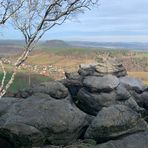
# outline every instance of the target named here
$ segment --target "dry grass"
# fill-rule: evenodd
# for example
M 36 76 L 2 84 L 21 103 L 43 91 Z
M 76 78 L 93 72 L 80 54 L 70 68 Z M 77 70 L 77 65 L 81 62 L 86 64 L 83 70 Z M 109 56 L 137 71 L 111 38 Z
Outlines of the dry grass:
M 32 65 L 36 64 L 37 65 L 52 65 L 57 68 L 66 71 L 70 72 L 73 71 L 77 71 L 80 64 L 85 64 L 94 63 L 95 61 L 95 56 L 91 56 L 87 54 L 76 54 L 78 55 L 72 54 L 56 54 L 52 52 L 38 51 L 36 51 L 32 53 L 28 59 L 27 63 Z M 131 69 L 131 72 L 128 72 L 129 75 L 133 77 L 141 79 L 144 83 L 148 85 L 148 72 L 142 72 L 144 71 L 137 66 L 131 64 L 131 61 L 127 60 L 129 59 L 129 56 L 126 56 L 125 60 L 124 57 L 122 63 L 126 62 L 126 64 L 124 64 L 125 68 L 129 70 L 130 71 Z M 141 57 L 142 55 L 144 58 L 143 54 L 139 54 L 135 56 L 137 56 Z M 136 68 L 138 68 L 138 70 L 141 72 L 137 72 Z M 141 65 L 140 67 L 142 67 Z
M 65 70 L 72 71 L 78 68 L 79 65 L 83 63 L 83 64 L 94 63 L 94 59 L 89 58 L 84 56 L 85 57 L 79 57 L 64 55 L 59 55 L 53 54 L 42 52 L 43 53 L 34 54 L 30 56 L 27 62 L 31 64 L 44 65 L 49 65 L 47 64 L 51 65 L 50 64 L 58 68 L 61 68 Z
M 128 72 L 128 76 L 129 75 L 136 78 L 141 79 L 144 83 L 144 84 L 148 85 L 148 72 Z

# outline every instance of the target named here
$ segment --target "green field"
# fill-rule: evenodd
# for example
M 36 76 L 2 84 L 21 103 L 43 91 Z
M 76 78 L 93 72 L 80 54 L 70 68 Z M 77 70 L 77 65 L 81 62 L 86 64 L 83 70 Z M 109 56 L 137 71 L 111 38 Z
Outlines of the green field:
M 16 92 L 19 90 L 23 89 L 28 88 L 31 86 L 36 85 L 42 82 L 49 81 L 52 79 L 50 78 L 45 76 L 34 74 L 29 75 L 29 74 L 22 73 L 18 73 L 16 76 L 16 77 L 13 84 L 11 86 L 8 91 L 9 92 L 15 93 Z M 9 80 L 11 76 L 11 73 L 7 73 L 7 75 L 5 83 L 7 83 Z M 1 80 L 3 75 L 1 71 L 0 74 L 0 80 Z

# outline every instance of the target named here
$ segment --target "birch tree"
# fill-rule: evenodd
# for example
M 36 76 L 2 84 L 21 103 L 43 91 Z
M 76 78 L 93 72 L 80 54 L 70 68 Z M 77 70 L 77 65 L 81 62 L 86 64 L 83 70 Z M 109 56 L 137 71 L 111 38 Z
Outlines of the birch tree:
M 5 24 L 8 20 L 9 19 L 22 7 L 25 0 L 0 0 L 0 26 Z M 3 75 L 0 85 L 0 97 L 3 95 L 1 95 L 3 91 L 4 93 L 3 89 L 6 77 L 7 72 L 6 71 L 3 63 L 0 58 L 0 67 L 3 73 Z
M 23 3 L 25 0 L 0 0 L 0 25 L 4 25 L 8 19 L 12 16 L 22 7 Z
M 62 24 L 67 20 L 75 16 L 80 13 L 82 13 L 86 10 L 89 9 L 96 4 L 97 4 L 98 0 L 25 0 L 22 7 L 17 11 L 16 11 L 12 17 L 13 23 L 16 29 L 18 29 L 23 35 L 25 40 L 25 44 L 24 49 L 22 54 L 17 60 L 14 65 L 13 72 L 11 77 L 7 84 L 3 86 L 0 92 L 0 97 L 2 97 L 7 91 L 13 82 L 18 69 L 21 65 L 23 63 L 26 61 L 30 53 L 44 34 L 49 30 L 57 25 L 61 25 Z

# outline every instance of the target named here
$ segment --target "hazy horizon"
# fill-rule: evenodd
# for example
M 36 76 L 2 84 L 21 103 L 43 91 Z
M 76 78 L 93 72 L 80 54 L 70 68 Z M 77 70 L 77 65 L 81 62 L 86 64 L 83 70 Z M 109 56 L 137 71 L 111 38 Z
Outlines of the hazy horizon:
M 52 38 L 48 39 L 40 39 L 39 42 L 54 41 L 58 40 L 56 41 L 74 42 L 90 42 L 94 43 L 92 42 L 97 43 L 104 43 L 102 42 L 107 43 L 148 43 L 148 40 L 147 42 L 139 41 L 98 41 L 84 40 L 74 40 L 64 39 L 60 38 L 62 39 L 58 38 Z M 21 39 L 10 39 L 12 38 L 4 39 L 5 38 L 1 39 L 0 37 L 0 41 L 21 41 L 25 42 L 23 38 Z

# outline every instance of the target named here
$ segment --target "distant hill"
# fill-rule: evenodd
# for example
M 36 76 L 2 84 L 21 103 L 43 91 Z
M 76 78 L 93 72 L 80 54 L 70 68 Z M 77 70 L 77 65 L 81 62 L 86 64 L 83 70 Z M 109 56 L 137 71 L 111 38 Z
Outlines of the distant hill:
M 48 40 L 44 41 L 40 41 L 37 46 L 36 49 L 44 50 L 53 52 L 54 51 L 61 51 L 61 52 L 66 50 L 85 49 L 89 50 L 93 48 L 96 49 L 100 50 L 101 49 L 110 49 L 115 50 L 113 49 L 119 50 L 123 50 L 144 51 L 148 51 L 148 43 L 144 43 L 132 42 L 128 43 L 120 42 L 97 42 L 79 41 L 72 41 L 54 40 Z M 16 54 L 20 52 L 21 51 L 24 44 L 24 41 L 22 40 L 0 40 L 0 56 L 6 55 Z
M 71 46 L 66 42 L 62 40 L 48 40 L 44 43 L 42 43 L 50 48 L 66 48 Z
M 0 40 L 0 46 L 7 46 L 11 45 L 12 46 L 13 45 L 15 46 L 18 45 L 16 46 L 20 45 L 24 45 L 25 42 L 22 40 Z
M 22 48 L 24 44 L 24 41 L 22 40 L 0 40 L 0 56 L 4 56 L 7 55 L 5 56 L 13 54 L 17 54 L 22 51 Z
M 67 42 L 69 45 L 78 47 L 93 48 L 100 48 L 113 49 L 117 49 L 132 50 L 148 50 L 148 43 L 134 42 L 97 42 L 81 41 L 71 41 Z
M 148 50 L 148 43 L 132 42 L 98 42 L 82 41 L 71 41 L 55 40 L 49 40 L 45 42 L 42 44 L 49 48 L 71 48 L 69 47 L 74 48 L 96 48 L 101 49 L 99 48 L 108 49 L 117 49 L 121 50 L 119 49 L 126 50 Z

